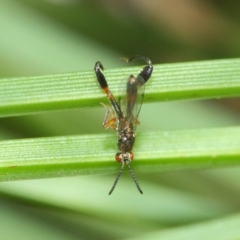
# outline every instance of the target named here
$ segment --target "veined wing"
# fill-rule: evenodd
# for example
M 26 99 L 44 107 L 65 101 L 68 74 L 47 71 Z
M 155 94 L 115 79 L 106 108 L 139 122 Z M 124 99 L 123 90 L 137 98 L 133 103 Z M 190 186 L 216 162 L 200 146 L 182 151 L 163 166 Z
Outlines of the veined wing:
M 144 83 L 145 83 L 141 76 L 139 76 L 136 78 L 132 75 L 130 75 L 128 79 L 127 83 L 125 86 L 125 92 L 124 96 L 120 96 L 119 99 L 119 104 L 125 118 L 130 121 L 136 126 L 138 117 L 141 107 L 143 101 L 144 93 Z

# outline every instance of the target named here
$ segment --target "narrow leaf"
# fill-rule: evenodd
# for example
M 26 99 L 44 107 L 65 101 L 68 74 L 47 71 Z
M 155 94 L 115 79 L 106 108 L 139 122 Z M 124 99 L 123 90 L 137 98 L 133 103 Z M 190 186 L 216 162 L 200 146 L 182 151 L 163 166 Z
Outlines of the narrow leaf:
M 116 136 L 105 134 L 101 135 L 71 136 L 48 138 L 13 140 L 4 141 L 0 142 L 0 180 L 4 181 L 7 180 L 28 179 L 87 174 L 107 174 L 119 171 L 119 164 L 115 162 L 114 158 L 116 150 Z M 177 131 L 167 132 L 157 132 L 143 133 L 139 134 L 134 151 L 135 155 L 135 159 L 131 165 L 133 168 L 145 171 L 163 171 L 177 169 L 207 167 L 212 166 L 216 167 L 218 166 L 240 164 L 240 127 L 231 127 L 227 128 Z
M 43 76 L 4 79 L 0 79 L 0 116 L 8 116 L 29 114 L 43 111 L 95 106 L 98 106 L 105 96 L 99 89 L 97 85 L 93 70 L 86 72 L 69 73 Z M 239 96 L 240 94 L 240 59 L 229 59 L 227 60 L 217 60 L 196 62 L 154 65 L 154 71 L 151 80 L 148 84 L 146 92 L 145 102 L 156 101 L 167 101 L 181 99 L 201 99 L 205 98 Z M 118 94 L 119 82 L 124 80 L 131 74 L 137 75 L 142 67 L 130 67 L 126 68 L 106 70 L 105 75 L 108 80 L 110 89 L 114 94 Z

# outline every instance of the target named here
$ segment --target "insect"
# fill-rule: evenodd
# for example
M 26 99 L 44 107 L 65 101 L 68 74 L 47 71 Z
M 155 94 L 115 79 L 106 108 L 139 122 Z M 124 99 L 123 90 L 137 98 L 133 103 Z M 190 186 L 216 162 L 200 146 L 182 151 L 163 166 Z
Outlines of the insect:
M 116 161 L 122 163 L 122 167 L 117 175 L 113 185 L 109 193 L 109 195 L 112 193 L 116 186 L 124 168 L 125 164 L 127 165 L 130 173 L 135 183 L 137 188 L 141 194 L 143 193 L 131 168 L 130 163 L 134 157 L 132 150 L 134 143 L 136 135 L 136 128 L 139 123 L 138 117 L 141 107 L 143 101 L 144 91 L 144 85 L 148 80 L 151 76 L 153 69 L 152 62 L 148 58 L 141 56 L 137 55 L 129 58 L 130 59 L 124 59 L 128 62 L 131 62 L 132 60 L 139 59 L 145 61 L 147 65 L 143 68 L 141 72 L 135 77 L 131 74 L 128 78 L 126 85 L 124 96 L 119 96 L 118 101 L 116 100 L 114 96 L 109 89 L 106 79 L 103 73 L 104 68 L 101 62 L 97 61 L 94 68 L 97 80 L 101 88 L 106 94 L 111 106 L 104 105 L 107 110 L 104 119 L 103 124 L 104 130 L 110 127 L 117 131 L 118 139 L 117 145 L 119 152 L 115 156 Z

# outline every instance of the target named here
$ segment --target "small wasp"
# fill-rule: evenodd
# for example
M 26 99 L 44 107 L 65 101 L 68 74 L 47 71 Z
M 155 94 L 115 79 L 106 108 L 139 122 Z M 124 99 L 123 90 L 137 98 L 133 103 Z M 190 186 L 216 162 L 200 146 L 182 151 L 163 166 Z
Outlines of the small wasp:
M 147 64 L 138 75 L 139 76 L 135 77 L 131 74 L 128 78 L 126 86 L 126 92 L 124 96 L 120 96 L 117 102 L 113 95 L 109 90 L 107 82 L 103 73 L 104 68 L 100 61 L 96 62 L 94 69 L 98 83 L 102 89 L 106 94 L 109 101 L 112 107 L 104 105 L 107 109 L 104 119 L 103 124 L 104 130 L 110 127 L 117 131 L 118 139 L 118 144 L 117 144 L 119 152 L 115 156 L 117 162 L 121 162 L 122 166 L 109 193 L 109 195 L 112 193 L 122 173 L 125 164 L 127 164 L 130 173 L 135 183 L 137 188 L 141 194 L 143 193 L 131 168 L 129 164 L 133 160 L 134 156 L 132 152 L 131 153 L 136 135 L 136 127 L 140 122 L 138 121 L 138 117 L 141 107 L 143 101 L 144 91 L 144 85 L 148 80 L 151 76 L 153 69 L 152 63 L 148 58 L 137 55 L 129 58 L 130 59 L 125 59 L 127 62 L 131 62 L 132 60 L 139 59 L 144 60 Z

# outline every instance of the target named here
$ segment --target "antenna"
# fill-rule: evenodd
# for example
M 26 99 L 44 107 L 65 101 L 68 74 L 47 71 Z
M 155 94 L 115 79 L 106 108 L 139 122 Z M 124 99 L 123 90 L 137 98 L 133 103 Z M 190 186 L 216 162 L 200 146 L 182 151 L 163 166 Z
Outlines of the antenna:
M 110 196 L 111 194 L 115 188 L 117 183 L 118 183 L 118 181 L 121 175 L 124 168 L 124 162 L 122 162 L 122 166 L 118 174 L 112 187 L 109 193 Z
M 129 164 L 129 162 L 126 162 L 127 165 L 130 173 L 135 183 L 137 188 L 142 195 L 143 193 L 141 189 L 135 176 Z
M 120 178 L 124 168 L 124 163 L 125 163 L 123 160 L 122 162 L 122 166 L 118 174 L 117 175 L 117 176 L 111 189 L 109 193 L 110 196 L 111 194 L 114 190 L 118 182 L 118 181 Z M 126 161 L 127 167 L 128 165 L 128 168 L 133 180 L 135 183 L 137 188 L 142 195 L 143 193 L 143 192 L 140 187 L 136 178 L 129 164 L 129 161 Z

